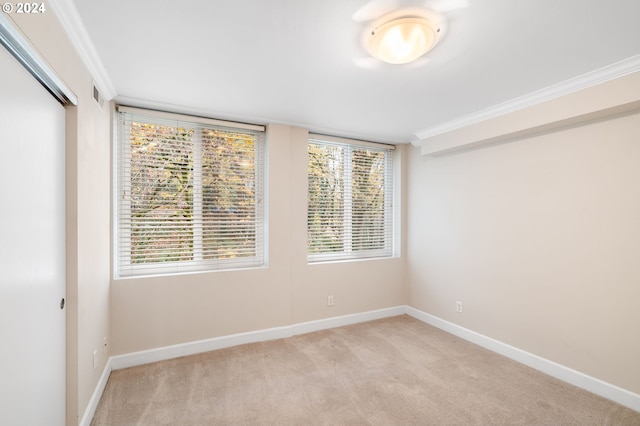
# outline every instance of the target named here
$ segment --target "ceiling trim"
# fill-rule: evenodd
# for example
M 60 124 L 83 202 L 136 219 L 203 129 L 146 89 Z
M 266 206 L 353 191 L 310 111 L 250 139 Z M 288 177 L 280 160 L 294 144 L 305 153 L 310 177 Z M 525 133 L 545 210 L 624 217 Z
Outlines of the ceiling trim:
M 108 101 L 116 97 L 117 94 L 114 86 L 93 44 L 74 4 L 72 0 L 49 0 L 49 5 L 58 19 L 81 59 L 89 71 L 93 78 L 95 85 L 101 93 L 104 99 Z
M 141 108 L 171 112 L 208 118 L 260 125 L 277 124 L 307 129 L 309 132 L 319 134 L 384 144 L 392 145 L 403 144 L 407 144 L 410 139 L 398 140 L 394 138 L 374 137 L 356 132 L 349 132 L 341 131 L 337 129 L 314 126 L 307 123 L 261 117 L 242 115 L 232 115 L 218 112 L 214 110 L 190 107 L 176 104 L 124 96 L 117 96 L 115 100 L 117 104 Z
M 415 132 L 416 139 L 411 142 L 415 146 L 420 146 L 423 140 L 456 130 L 529 107 L 599 84 L 633 73 L 640 71 L 640 54 L 638 54 L 606 66 L 550 86 L 493 106 L 459 118 Z

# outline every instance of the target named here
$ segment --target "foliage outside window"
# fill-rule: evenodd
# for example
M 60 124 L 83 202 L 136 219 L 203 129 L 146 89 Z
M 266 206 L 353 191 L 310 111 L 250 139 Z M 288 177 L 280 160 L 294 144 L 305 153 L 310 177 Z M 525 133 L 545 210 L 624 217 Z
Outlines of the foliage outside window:
M 377 147 L 330 142 L 311 139 L 308 145 L 308 220 L 307 241 L 309 262 L 356 258 L 387 257 L 392 255 L 393 223 L 393 169 L 392 150 L 383 146 Z
M 264 262 L 263 247 L 263 219 L 262 132 L 253 130 L 225 127 L 203 123 L 141 115 L 122 111 L 118 115 L 116 231 L 117 248 L 116 259 L 116 276 L 151 275 L 261 266 Z

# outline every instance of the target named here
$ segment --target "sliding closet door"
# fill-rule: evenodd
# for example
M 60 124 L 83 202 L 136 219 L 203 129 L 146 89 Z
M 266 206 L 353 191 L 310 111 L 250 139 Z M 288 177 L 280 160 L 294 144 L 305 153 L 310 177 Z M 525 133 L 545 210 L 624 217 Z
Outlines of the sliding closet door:
M 54 98 L 4 47 L 0 45 L 0 310 L 0 423 L 8 425 L 63 425 L 65 421 L 65 309 L 61 309 L 65 291 L 65 109 Z

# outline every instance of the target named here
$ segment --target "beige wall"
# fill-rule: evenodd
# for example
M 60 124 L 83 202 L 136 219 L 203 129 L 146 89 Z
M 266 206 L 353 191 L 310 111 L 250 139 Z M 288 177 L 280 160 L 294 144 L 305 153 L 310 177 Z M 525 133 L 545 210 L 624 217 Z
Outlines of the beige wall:
M 110 230 L 110 114 L 108 105 L 100 108 L 92 98 L 92 78 L 75 51 L 48 5 L 44 14 L 24 15 L 14 14 L 8 15 L 60 77 L 78 97 L 78 107 L 67 107 L 67 277 L 67 424 L 76 425 L 83 414 L 108 358 L 102 351 L 103 338 L 109 336 L 109 268 L 110 250 L 109 246 Z M 94 349 L 98 349 L 98 365 L 94 371 L 92 364 Z
M 68 177 L 68 219 L 67 406 L 68 424 L 77 424 L 84 413 L 106 363 L 108 356 L 220 336 L 400 305 L 408 302 L 403 276 L 404 260 L 400 257 L 390 259 L 347 262 L 308 266 L 306 262 L 306 130 L 280 125 L 270 125 L 268 131 L 268 178 L 269 266 L 260 269 L 193 274 L 160 278 L 127 279 L 110 282 L 111 120 L 112 105 L 98 106 L 91 97 L 92 80 L 52 12 L 40 15 L 11 15 L 18 27 L 77 96 L 78 107 L 67 107 Z M 92 359 L 94 349 L 98 349 L 98 366 L 93 370 Z M 335 305 L 328 308 L 326 301 L 329 293 L 335 296 Z M 103 338 L 109 338 L 109 352 L 102 352 Z
M 91 97 L 91 78 L 51 12 L 41 15 L 10 16 L 78 97 L 79 107 L 68 108 L 68 406 L 69 424 L 75 424 L 86 408 L 108 356 L 192 341 L 410 303 L 416 308 L 630 390 L 640 393 L 640 340 L 638 336 L 640 288 L 640 190 L 640 143 L 640 115 L 627 115 L 504 144 L 433 158 L 420 156 L 419 149 L 399 149 L 409 154 L 406 256 L 391 259 L 310 265 L 306 264 L 306 130 L 280 125 L 268 126 L 269 266 L 261 269 L 193 274 L 160 278 L 123 279 L 110 283 L 110 107 L 99 108 Z M 100 351 L 104 336 L 111 337 L 111 354 Z M 92 350 L 98 349 L 98 369 L 92 370 Z M 464 301 L 464 314 L 455 313 L 455 300 Z M 335 307 L 326 306 L 326 296 L 335 296 Z
M 474 149 L 439 157 L 421 157 L 419 148 L 413 148 L 409 156 L 408 185 L 408 246 L 407 271 L 411 305 L 433 315 L 634 392 L 640 393 L 640 311 L 637 307 L 640 294 L 640 116 L 637 112 L 498 145 Z M 465 304 L 463 313 L 455 313 L 457 299 Z
M 380 260 L 369 260 L 308 265 L 306 261 L 306 199 L 307 130 L 281 125 L 270 125 L 267 130 L 268 168 L 267 172 L 269 255 L 268 267 L 249 270 L 224 271 L 164 277 L 122 279 L 113 281 L 111 291 L 111 330 L 113 338 L 113 354 L 120 354 L 238 333 L 257 330 L 406 304 L 408 300 L 403 278 L 404 262 L 402 257 Z M 327 306 L 327 297 L 332 294 L 336 304 L 332 307 Z

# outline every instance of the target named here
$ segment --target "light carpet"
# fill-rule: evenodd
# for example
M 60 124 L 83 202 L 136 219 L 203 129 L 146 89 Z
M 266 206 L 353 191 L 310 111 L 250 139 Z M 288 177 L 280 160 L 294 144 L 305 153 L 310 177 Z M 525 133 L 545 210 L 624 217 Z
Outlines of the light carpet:
M 640 413 L 570 385 L 404 315 L 396 317 L 306 334 L 284 339 L 244 345 L 112 372 L 92 423 L 96 426 L 103 425 L 640 425 Z

